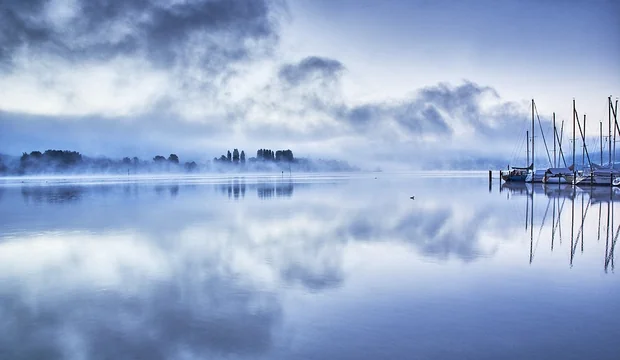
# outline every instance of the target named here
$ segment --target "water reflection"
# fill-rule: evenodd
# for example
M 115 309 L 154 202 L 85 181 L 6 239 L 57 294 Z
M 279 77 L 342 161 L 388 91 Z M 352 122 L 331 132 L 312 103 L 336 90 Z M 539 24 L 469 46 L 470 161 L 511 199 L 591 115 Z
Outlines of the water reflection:
M 246 193 L 246 184 L 244 178 L 234 178 L 227 183 L 219 184 L 215 185 L 218 190 L 223 194 L 227 194 L 229 198 L 239 199 L 240 198 L 244 198 Z
M 560 185 L 531 184 L 525 183 L 517 184 L 503 183 L 499 192 L 507 192 L 511 196 L 517 195 L 526 196 L 525 223 L 525 228 L 529 235 L 530 250 L 529 255 L 529 263 L 533 262 L 539 244 L 545 233 L 549 235 L 550 249 L 552 253 L 556 247 L 556 237 L 561 246 L 563 237 L 570 242 L 570 255 L 567 263 L 572 267 L 578 253 L 584 253 L 584 241 L 593 237 L 584 235 L 596 224 L 596 240 L 600 241 L 603 237 L 605 241 L 604 271 L 614 270 L 614 250 L 620 230 L 620 224 L 615 228 L 614 213 L 615 203 L 620 202 L 620 189 L 609 187 L 576 187 L 564 184 Z M 535 203 L 542 203 L 544 210 L 539 222 L 535 221 Z
M 516 348 L 487 334 L 500 333 L 520 344 L 518 358 L 548 358 L 555 354 L 527 346 L 539 337 L 568 331 L 571 319 L 544 322 L 542 329 L 519 320 L 542 306 L 536 317 L 554 310 L 544 304 L 571 306 L 565 293 L 549 295 L 548 301 L 532 304 L 532 295 L 546 292 L 546 283 L 523 290 L 540 280 L 513 263 L 528 265 L 524 254 L 529 250 L 530 270 L 547 260 L 544 253 L 568 250 L 561 269 L 574 262 L 583 273 L 589 272 L 587 255 L 597 254 L 592 266 L 602 273 L 599 252 L 589 250 L 594 228 L 602 246 L 605 241 L 604 268 L 613 270 L 614 249 L 620 229 L 614 229 L 614 194 L 562 187 L 503 187 L 490 195 L 480 179 L 363 179 L 338 185 L 304 179 L 234 177 L 193 185 L 178 183 L 6 187 L 0 212 L 0 317 L 0 358 L 90 359 L 129 358 L 152 359 L 235 358 L 441 358 L 446 348 L 470 358 L 509 353 Z M 586 344 L 609 346 L 608 336 L 599 336 Z M 566 287 L 587 296 L 578 282 Z M 528 221 L 523 233 L 523 213 Z M 571 279 L 561 272 L 556 278 Z
M 269 199 L 275 197 L 292 197 L 295 184 L 291 179 L 260 180 L 246 184 L 245 178 L 234 178 L 227 183 L 217 184 L 214 186 L 223 194 L 227 195 L 229 199 L 244 199 L 246 194 L 246 189 L 250 191 L 256 191 L 257 198 L 264 199 Z
M 172 198 L 174 198 L 178 196 L 180 188 L 178 184 L 170 184 L 166 185 L 155 185 L 153 189 L 157 195 L 162 196 L 166 194 L 167 194 Z
M 52 203 L 59 203 L 79 201 L 81 198 L 85 189 L 84 187 L 76 186 L 25 186 L 21 188 L 22 196 L 25 202 L 30 202 L 39 203 L 43 202 Z

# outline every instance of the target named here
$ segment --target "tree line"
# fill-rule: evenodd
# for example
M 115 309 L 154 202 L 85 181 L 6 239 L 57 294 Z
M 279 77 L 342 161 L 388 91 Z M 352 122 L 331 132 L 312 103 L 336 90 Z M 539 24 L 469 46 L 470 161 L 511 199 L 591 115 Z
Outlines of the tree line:
M 198 165 L 195 161 L 187 162 L 181 165 L 179 157 L 175 154 L 170 154 L 167 158 L 158 154 L 151 161 L 143 161 L 136 157 L 125 157 L 118 161 L 103 157 L 99 158 L 94 158 L 84 157 L 80 152 L 65 150 L 47 150 L 43 152 L 37 151 L 33 151 L 29 153 L 24 152 L 21 156 L 16 164 L 5 164 L 0 157 L 0 173 L 33 174 L 42 173 L 85 172 L 125 172 L 150 171 L 173 170 L 177 171 L 184 170 L 190 172 L 197 170 Z
M 282 150 L 260 149 L 256 151 L 256 157 L 246 158 L 246 151 L 237 149 L 229 150 L 218 158 L 198 164 L 194 161 L 182 162 L 178 155 L 173 153 L 168 156 L 156 155 L 152 159 L 144 160 L 137 157 L 124 157 L 120 159 L 112 159 L 104 157 L 91 157 L 85 156 L 76 151 L 51 149 L 43 152 L 35 151 L 24 153 L 19 157 L 8 156 L 0 154 L 0 175 L 12 175 L 67 173 L 81 174 L 88 173 L 132 174 L 142 173 L 214 171 L 218 172 L 237 171 L 298 171 L 302 172 L 323 171 L 348 171 L 354 169 L 345 162 L 322 160 L 312 160 L 305 158 L 295 158 L 291 149 Z
M 255 157 L 249 158 L 248 161 L 253 163 L 258 161 L 263 162 L 294 162 L 295 160 L 293 153 L 290 149 L 274 151 L 270 149 L 258 149 Z M 245 164 L 246 162 L 246 156 L 244 150 L 239 151 L 236 147 L 232 152 L 228 150 L 225 156 L 223 153 L 219 158 L 217 157 L 213 158 L 214 163 Z
M 244 151 L 239 152 L 239 150 L 235 148 L 232 153 L 228 150 L 226 155 L 222 155 L 218 158 L 216 157 L 212 160 L 216 163 L 222 163 L 245 164 L 246 160 L 246 156 Z

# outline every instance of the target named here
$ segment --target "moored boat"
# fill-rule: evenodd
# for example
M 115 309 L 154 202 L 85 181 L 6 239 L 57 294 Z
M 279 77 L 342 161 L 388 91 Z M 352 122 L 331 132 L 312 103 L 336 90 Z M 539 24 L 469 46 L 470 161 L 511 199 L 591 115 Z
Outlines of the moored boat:
M 502 179 L 507 182 L 526 182 L 526 180 L 532 171 L 532 166 L 524 168 L 525 167 L 512 167 L 505 171 L 504 170 L 500 171 Z
M 544 173 L 542 182 L 549 184 L 564 184 L 569 183 L 565 177 L 566 176 L 572 176 L 573 174 L 571 170 L 567 168 L 549 168 Z
M 537 183 L 543 183 L 545 178 L 546 170 L 538 169 L 540 170 L 535 170 L 529 173 L 526 179 L 526 182 Z

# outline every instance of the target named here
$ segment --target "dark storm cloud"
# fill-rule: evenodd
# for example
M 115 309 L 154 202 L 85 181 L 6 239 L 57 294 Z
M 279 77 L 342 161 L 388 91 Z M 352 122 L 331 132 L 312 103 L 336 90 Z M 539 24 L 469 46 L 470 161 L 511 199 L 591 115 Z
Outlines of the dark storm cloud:
M 285 82 L 293 86 L 303 85 L 305 83 L 316 79 L 327 80 L 336 80 L 345 69 L 342 63 L 336 60 L 332 59 L 314 56 L 309 56 L 295 64 L 286 64 L 281 67 L 278 74 L 280 80 Z
M 0 2 L 0 62 L 10 64 L 16 51 L 25 49 L 36 54 L 42 53 L 56 55 L 66 60 L 105 60 L 121 55 L 143 55 L 155 65 L 166 66 L 197 56 L 203 66 L 216 70 L 232 62 L 247 58 L 252 50 L 252 41 L 277 40 L 276 24 L 271 12 L 276 5 L 268 0 L 199 0 L 179 2 L 147 0 L 76 0 L 74 9 L 74 16 L 67 16 L 64 20 L 49 12 L 50 1 L 40 0 L 14 1 Z

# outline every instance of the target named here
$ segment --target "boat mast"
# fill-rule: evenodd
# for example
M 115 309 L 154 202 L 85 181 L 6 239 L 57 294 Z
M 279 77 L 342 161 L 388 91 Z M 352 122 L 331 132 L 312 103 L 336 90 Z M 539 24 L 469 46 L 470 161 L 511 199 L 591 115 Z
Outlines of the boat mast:
M 556 168 L 557 168 L 556 155 L 556 127 L 555 112 L 553 112 L 553 130 L 554 134 L 553 153 L 553 167 Z M 554 205 L 555 207 L 555 203 L 554 201 Z
M 535 146 L 534 140 L 535 136 L 534 119 L 534 99 L 532 99 L 532 170 L 534 173 L 535 154 L 535 149 L 534 144 Z
M 559 135 L 558 135 L 556 130 L 555 135 L 557 137 L 557 141 L 559 148 L 558 163 L 560 158 L 562 159 L 565 168 L 567 166 L 564 154 L 562 149 L 563 137 L 563 133 L 564 121 L 562 121 L 561 126 L 561 130 Z
M 587 128 L 586 127 L 586 114 L 584 114 L 584 123 L 583 134 L 582 153 L 582 167 L 586 166 L 585 165 L 585 155 L 586 147 L 585 132 Z M 581 133 L 581 128 L 580 131 Z
M 609 162 L 611 165 L 612 159 L 611 153 L 612 145 L 612 131 L 611 112 L 611 108 L 612 104 L 611 100 L 611 96 L 609 96 L 608 99 L 608 127 L 609 125 L 608 131 L 609 129 L 608 136 L 608 154 Z
M 619 133 L 620 131 L 620 127 L 618 127 L 618 99 L 616 99 L 616 105 L 615 110 L 613 107 L 612 110 L 614 114 L 614 123 L 616 126 L 616 130 L 618 130 Z M 614 132 L 614 159 L 613 157 L 614 162 L 611 164 L 614 164 L 615 164 L 616 160 L 616 132 L 615 130 Z M 610 107 L 611 105 L 611 100 L 609 103 Z M 612 169 L 613 169 L 613 165 L 612 165 Z
M 600 163 L 602 167 L 603 165 L 603 135 L 602 131 L 603 125 L 602 121 L 600 121 Z
M 576 128 L 575 119 L 575 99 L 573 99 L 573 115 L 572 113 L 573 119 L 573 145 L 572 154 L 573 160 L 572 158 L 573 168 L 573 184 L 575 179 L 576 174 L 575 151 L 576 151 L 575 144 L 576 146 L 575 139 L 575 126 Z
M 529 131 L 526 131 L 526 149 L 527 159 L 526 166 L 529 167 L 529 135 Z
M 579 121 L 577 118 L 577 124 L 579 128 L 583 146 L 583 150 L 588 161 L 590 168 L 592 164 L 587 147 L 585 135 L 585 129 L 586 128 L 582 129 Z M 584 114 L 584 124 L 585 126 L 586 118 L 586 114 Z M 576 117 L 578 117 L 578 114 L 575 114 Z M 584 160 L 584 164 L 585 166 L 585 162 Z

